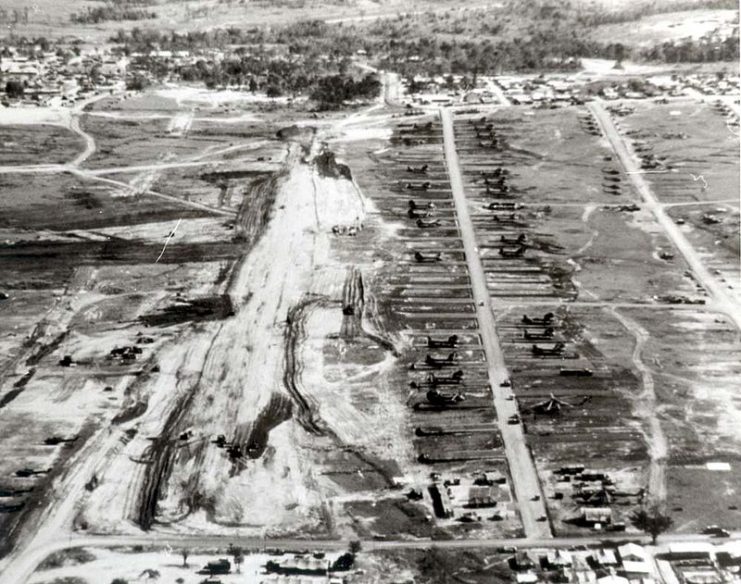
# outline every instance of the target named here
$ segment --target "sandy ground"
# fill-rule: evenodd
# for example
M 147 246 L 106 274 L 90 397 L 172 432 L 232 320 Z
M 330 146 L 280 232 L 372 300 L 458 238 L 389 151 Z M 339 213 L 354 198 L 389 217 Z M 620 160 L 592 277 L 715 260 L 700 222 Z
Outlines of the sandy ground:
M 227 553 L 203 554 L 195 553 L 187 557 L 187 568 L 183 563 L 183 558 L 178 549 L 166 549 L 160 552 L 137 553 L 116 550 L 94 549 L 84 548 L 96 558 L 81 565 L 75 565 L 74 561 L 69 561 L 69 565 L 38 572 L 30 579 L 29 584 L 41 584 L 67 577 L 83 578 L 86 583 L 93 584 L 108 582 L 118 577 L 131 582 L 143 582 L 152 581 L 173 582 L 177 579 L 185 584 L 195 584 L 203 581 L 207 575 L 197 573 L 209 562 L 224 558 L 232 562 L 232 574 L 217 577 L 224 584 L 269 581 L 264 569 L 265 564 L 270 560 L 279 561 L 286 559 L 290 556 L 272 556 L 265 554 L 246 554 L 238 574 L 233 563 L 233 557 Z M 326 577 L 304 577 L 301 582 L 326 582 Z M 330 562 L 336 560 L 340 553 L 328 553 L 324 558 Z M 157 570 L 159 578 L 147 579 L 147 570 Z

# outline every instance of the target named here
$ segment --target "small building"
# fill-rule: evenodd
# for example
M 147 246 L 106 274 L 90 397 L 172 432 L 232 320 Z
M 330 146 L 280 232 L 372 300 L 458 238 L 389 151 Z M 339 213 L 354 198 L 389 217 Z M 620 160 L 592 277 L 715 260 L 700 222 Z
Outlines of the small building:
M 518 573 L 514 576 L 517 584 L 534 584 L 538 582 L 538 578 L 537 574 L 531 571 L 526 572 Z
M 549 568 L 554 569 L 561 569 L 569 567 L 573 564 L 573 556 L 566 550 L 557 549 L 548 551 L 546 558 L 546 563 Z
M 610 524 L 612 521 L 612 509 L 605 507 L 582 507 L 580 510 L 580 518 L 583 525 L 591 526 L 595 526 L 599 524 Z
M 710 561 L 714 560 L 715 554 L 715 548 L 711 543 L 703 542 L 677 542 L 669 545 L 669 551 L 666 557 L 669 561 L 686 560 L 705 560 Z
M 648 562 L 644 560 L 639 561 L 623 560 L 623 571 L 628 578 L 632 579 L 644 577 L 652 572 Z
M 594 555 L 594 560 L 597 565 L 604 567 L 616 566 L 618 564 L 618 560 L 614 550 L 610 549 L 599 549 Z
M 469 488 L 468 497 L 465 507 L 472 508 L 478 508 L 493 507 L 497 505 L 497 501 L 495 497 L 495 490 L 490 486 L 473 486 Z
M 630 584 L 629 579 L 614 574 L 610 574 L 610 575 L 597 579 L 597 584 Z
M 510 559 L 509 563 L 512 570 L 519 571 L 526 571 L 535 569 L 536 565 L 533 560 L 526 551 L 519 551 Z
M 618 547 L 617 551 L 623 563 L 633 561 L 647 562 L 648 558 L 648 554 L 642 546 L 634 543 L 628 543 Z

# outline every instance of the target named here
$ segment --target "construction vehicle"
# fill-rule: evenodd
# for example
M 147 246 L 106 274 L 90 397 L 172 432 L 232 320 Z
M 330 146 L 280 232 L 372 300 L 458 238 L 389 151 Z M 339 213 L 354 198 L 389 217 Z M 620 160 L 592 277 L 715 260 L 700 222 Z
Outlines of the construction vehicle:
M 422 183 L 417 183 L 407 182 L 405 187 L 407 190 L 422 191 L 428 191 L 431 187 L 431 182 L 427 181 Z
M 432 355 L 428 353 L 425 358 L 425 364 L 433 368 L 437 369 L 441 369 L 445 367 L 453 367 L 458 360 L 458 355 L 455 351 L 450 353 L 447 357 L 437 357 Z
M 419 263 L 433 263 L 441 261 L 441 252 L 432 252 L 424 253 L 419 251 L 415 251 L 414 256 L 415 260 Z
M 550 347 L 546 347 L 535 344 L 534 343 L 531 347 L 532 354 L 538 356 L 554 355 L 558 355 L 562 354 L 565 348 L 565 344 L 562 342 L 558 342 Z
M 429 167 L 427 163 L 423 165 L 418 167 L 411 166 L 407 166 L 406 169 L 409 173 L 416 174 L 427 174 L 427 171 Z
M 427 336 L 427 344 L 428 348 L 453 348 L 457 346 L 458 342 L 458 336 L 454 334 L 444 340 L 433 339 L 432 337 Z
M 420 228 L 431 228 L 440 226 L 440 221 L 437 219 L 426 219 L 420 218 L 416 220 L 416 225 Z
M 552 338 L 554 333 L 554 327 L 547 327 L 541 332 L 531 332 L 527 329 L 524 330 L 524 338 L 528 340 L 548 340 Z
M 532 318 L 527 315 L 523 315 L 522 320 L 523 324 L 538 325 L 548 325 L 554 320 L 555 314 L 551 312 L 547 312 L 543 317 L 537 318 Z

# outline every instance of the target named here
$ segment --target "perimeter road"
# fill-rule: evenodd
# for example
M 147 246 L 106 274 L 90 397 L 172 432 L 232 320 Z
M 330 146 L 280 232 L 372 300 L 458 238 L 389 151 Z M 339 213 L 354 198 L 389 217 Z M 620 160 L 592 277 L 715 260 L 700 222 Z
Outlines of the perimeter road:
M 525 533 L 527 538 L 552 538 L 549 522 L 537 520 L 547 517 L 544 500 L 533 459 L 527 446 L 521 424 L 508 424 L 508 418 L 517 413 L 516 400 L 506 400 L 506 395 L 511 394 L 511 388 L 502 388 L 500 384 L 509 378 L 496 330 L 486 278 L 476 244 L 475 235 L 466 200 L 456 149 L 452 116 L 450 110 L 444 108 L 440 110 L 444 142 L 444 149 L 457 218 L 465 253 L 482 341 L 488 364 L 488 375 L 492 390 L 498 423 Z
M 675 247 L 682 255 L 699 282 L 703 285 L 713 299 L 715 305 L 731 319 L 739 330 L 741 330 L 741 308 L 735 300 L 709 271 L 694 248 L 671 218 L 666 213 L 662 205 L 654 195 L 641 173 L 635 158 L 631 154 L 625 142 L 619 133 L 611 117 L 600 103 L 593 101 L 588 104 L 588 108 L 593 113 L 603 129 L 613 149 L 620 159 L 626 173 L 643 199 L 645 205 L 652 213 L 664 231 Z

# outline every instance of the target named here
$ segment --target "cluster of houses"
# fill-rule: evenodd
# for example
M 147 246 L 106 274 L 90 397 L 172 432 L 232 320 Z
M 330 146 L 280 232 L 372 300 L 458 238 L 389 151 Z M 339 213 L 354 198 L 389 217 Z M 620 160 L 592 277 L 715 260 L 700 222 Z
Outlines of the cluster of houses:
M 177 68 L 195 64 L 200 61 L 209 64 L 226 59 L 223 51 L 216 49 L 193 54 L 189 51 L 152 50 L 145 53 L 134 53 L 124 55 L 110 48 L 82 49 L 78 47 L 68 48 L 51 48 L 44 50 L 41 46 L 18 48 L 11 46 L 4 46 L 0 55 L 0 88 L 3 106 L 25 105 L 50 106 L 54 107 L 70 105 L 82 99 L 123 89 L 131 79 L 136 77 L 151 81 L 156 71 L 161 78 L 162 71 L 169 72 Z
M 639 78 L 631 77 L 597 80 L 583 73 L 523 75 L 478 76 L 474 87 L 468 87 L 472 80 L 458 76 L 414 77 L 414 87 L 423 89 L 408 94 L 415 105 L 494 104 L 509 103 L 515 105 L 527 105 L 541 107 L 579 104 L 598 96 L 604 100 L 661 98 L 704 95 L 738 95 L 740 85 L 739 74 L 682 74 L 660 75 Z
M 544 550 L 518 551 L 508 560 L 513 573 L 513 580 L 518 584 L 536 584 L 540 582 L 555 582 L 579 584 L 653 584 L 660 582 L 667 584 L 719 584 L 726 582 L 738 581 L 741 562 L 741 547 L 735 542 L 715 546 L 707 542 L 671 544 L 665 548 L 661 548 L 653 555 L 643 546 L 633 543 L 628 543 L 612 548 L 605 547 L 594 549 L 570 550 Z
M 5 107 L 17 105 L 59 106 L 70 105 L 81 99 L 123 88 L 128 66 L 128 58 L 117 56 L 106 50 L 93 50 L 86 52 L 80 52 L 69 50 L 42 50 L 39 46 L 29 50 L 20 51 L 12 47 L 5 47 L 0 62 L 0 89 L 3 93 L 2 103 Z

